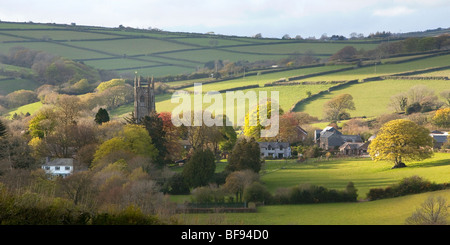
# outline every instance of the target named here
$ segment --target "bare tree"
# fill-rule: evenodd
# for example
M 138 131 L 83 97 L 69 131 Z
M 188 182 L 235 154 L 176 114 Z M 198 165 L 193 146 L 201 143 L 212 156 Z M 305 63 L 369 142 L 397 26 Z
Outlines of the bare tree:
M 409 225 L 447 225 L 448 209 L 446 199 L 440 196 L 435 198 L 431 196 L 425 202 L 421 204 L 421 208 L 416 210 L 412 215 L 405 220 L 405 223 Z
M 396 112 L 403 112 L 405 111 L 408 104 L 408 98 L 406 93 L 401 93 L 391 97 L 389 106 Z
M 76 173 L 63 179 L 59 179 L 59 183 L 60 191 L 68 198 L 73 201 L 74 204 L 77 205 L 81 203 L 86 204 L 93 201 L 93 197 L 94 193 L 92 173 L 88 171 L 84 171 L 82 172 Z

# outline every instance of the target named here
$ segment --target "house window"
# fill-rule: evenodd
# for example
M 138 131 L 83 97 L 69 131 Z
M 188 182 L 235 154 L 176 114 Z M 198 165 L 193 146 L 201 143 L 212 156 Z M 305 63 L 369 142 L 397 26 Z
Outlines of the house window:
M 283 150 L 283 146 L 281 144 L 279 148 L 281 149 L 279 150 Z
M 57 166 L 56 165 L 55 170 L 60 170 L 60 168 L 61 167 Z
M 269 144 L 268 149 L 268 150 L 272 150 L 272 148 Z
M 67 166 L 66 165 L 65 170 L 70 170 L 70 168 L 71 167 Z
M 49 166 L 45 166 L 45 170 L 50 170 L 50 167 Z

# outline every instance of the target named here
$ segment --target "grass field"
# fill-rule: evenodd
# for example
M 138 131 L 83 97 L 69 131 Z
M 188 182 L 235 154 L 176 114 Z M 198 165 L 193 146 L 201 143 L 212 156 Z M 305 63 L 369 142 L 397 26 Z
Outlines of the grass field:
M 436 153 L 434 157 L 420 162 L 415 162 L 407 163 L 408 168 L 392 169 L 393 163 L 384 161 L 374 162 L 369 158 L 351 158 L 342 160 L 318 161 L 313 161 L 306 163 L 297 163 L 293 160 L 283 161 L 278 160 L 266 161 L 265 169 L 266 173 L 262 175 L 262 180 L 266 185 L 270 191 L 274 192 L 278 187 L 291 187 L 303 183 L 307 183 L 321 185 L 328 188 L 339 189 L 343 190 L 350 180 L 353 182 L 358 190 L 358 199 L 364 199 L 370 188 L 383 187 L 393 184 L 406 177 L 417 175 L 429 180 L 438 183 L 450 182 L 450 154 L 440 153 Z
M 203 225 L 207 224 L 232 225 L 401 225 L 405 224 L 405 219 L 411 215 L 430 196 L 440 196 L 447 199 L 447 204 L 450 199 L 450 189 L 438 191 L 400 197 L 367 202 L 347 203 L 314 204 L 292 205 L 284 205 L 264 206 L 258 207 L 256 213 L 238 213 L 216 214 L 188 214 L 180 215 L 180 218 L 187 224 Z
M 385 162 L 374 162 L 369 159 L 345 159 L 304 163 L 297 163 L 292 160 L 269 160 L 264 167 L 261 180 L 273 194 L 278 187 L 290 187 L 305 183 L 320 185 L 330 189 L 344 189 L 348 182 L 353 181 L 358 191 L 359 199 L 364 199 L 370 188 L 382 188 L 396 183 L 404 178 L 416 175 L 435 183 L 448 183 L 450 179 L 450 154 L 442 153 L 436 153 L 434 157 L 421 162 L 406 163 L 408 167 L 400 169 L 391 169 L 393 163 Z M 352 203 L 311 204 L 293 205 L 269 205 L 258 207 L 257 213 L 197 214 L 180 215 L 187 224 L 207 224 L 219 220 L 223 224 L 266 225 L 401 225 L 420 205 L 428 196 L 441 196 L 450 201 L 450 189 L 445 190 L 374 201 L 363 201 Z M 187 196 L 180 196 L 178 201 L 189 200 Z M 222 168 L 226 163 L 217 163 Z
M 437 67 L 446 66 L 450 64 L 450 55 L 443 55 L 439 56 L 397 64 L 385 64 L 373 66 L 364 67 L 352 70 L 340 72 L 323 76 L 319 76 L 312 78 L 304 79 L 310 81 L 339 81 L 344 80 L 363 79 L 371 77 L 379 76 L 383 76 L 390 75 L 403 72 L 424 69 L 433 67 Z
M 8 118 L 11 118 L 16 112 L 18 115 L 22 113 L 23 114 L 29 113 L 32 115 L 36 112 L 41 108 L 43 104 L 39 101 L 40 102 L 37 102 L 25 105 L 9 111 L 7 115 Z
M 355 105 L 356 110 L 350 111 L 349 112 L 352 117 L 360 117 L 364 116 L 369 117 L 378 116 L 382 114 L 392 112 L 392 110 L 387 107 L 390 101 L 390 97 L 399 93 L 405 92 L 410 88 L 417 85 L 424 85 L 436 92 L 436 96 L 441 91 L 448 89 L 450 86 L 450 80 L 383 80 L 381 81 L 366 82 L 344 87 L 340 89 L 327 93 L 308 103 L 301 104 L 295 108 L 295 111 L 303 111 L 319 118 L 323 118 L 323 106 L 325 102 L 337 95 L 347 93 L 352 95 Z

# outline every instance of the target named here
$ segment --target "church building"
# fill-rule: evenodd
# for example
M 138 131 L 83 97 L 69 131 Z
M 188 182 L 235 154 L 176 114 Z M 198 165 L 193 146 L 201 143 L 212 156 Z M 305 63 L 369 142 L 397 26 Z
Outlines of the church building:
M 155 106 L 155 102 L 154 83 L 153 78 L 145 82 L 141 82 L 141 78 L 136 76 L 134 82 L 134 116 L 139 123 L 145 116 L 149 116 L 152 112 L 156 112 Z

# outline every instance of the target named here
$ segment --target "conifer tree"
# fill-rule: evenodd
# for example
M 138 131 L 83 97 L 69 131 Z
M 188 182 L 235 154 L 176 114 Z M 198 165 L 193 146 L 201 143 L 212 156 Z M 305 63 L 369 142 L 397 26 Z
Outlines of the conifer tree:
M 110 120 L 109 114 L 108 113 L 106 109 L 100 108 L 95 116 L 95 119 L 94 119 L 96 123 L 101 125 L 102 123 L 107 122 Z

